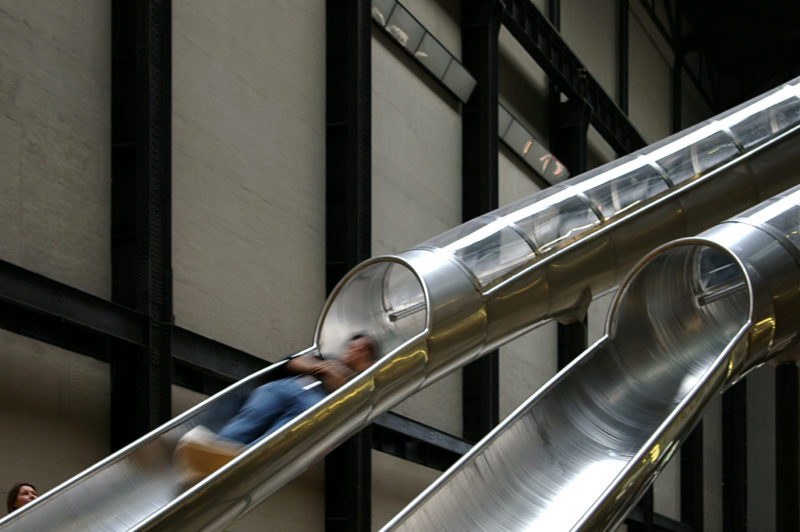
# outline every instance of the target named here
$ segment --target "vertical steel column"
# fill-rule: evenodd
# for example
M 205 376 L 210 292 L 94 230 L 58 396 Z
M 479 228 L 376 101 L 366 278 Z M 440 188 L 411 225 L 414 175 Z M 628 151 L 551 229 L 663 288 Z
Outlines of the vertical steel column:
M 136 2 L 113 0 L 112 5 L 112 300 L 148 315 L 147 349 L 136 353 L 112 342 L 110 357 L 111 385 L 111 447 L 117 449 L 171 417 L 171 335 L 172 321 L 171 227 L 171 0 L 155 0 Z
M 627 532 L 653 532 L 656 530 L 654 520 L 654 500 L 653 491 L 651 487 L 644 495 L 638 503 L 636 507 L 639 512 L 640 520 L 626 519 Z
M 371 0 L 356 0 L 349 2 L 326 0 L 326 284 L 328 292 L 351 268 L 371 256 Z M 371 429 L 367 428 L 351 438 L 328 456 L 325 462 L 326 504 L 326 530 L 336 532 L 341 531 L 364 532 L 371 530 Z
M 746 380 L 743 379 L 723 394 L 722 446 L 723 506 L 723 529 L 727 532 L 745 532 L 747 528 L 747 433 L 746 410 Z
M 675 132 L 682 130 L 682 83 L 683 77 L 682 73 L 683 69 L 683 44 L 680 5 L 679 1 L 674 7 L 675 11 L 675 26 L 673 36 L 673 44 L 674 62 L 672 72 L 672 130 Z
M 462 132 L 462 219 L 466 221 L 498 207 L 498 155 L 499 151 L 498 124 L 498 38 L 501 21 L 500 4 L 478 0 L 464 0 L 461 7 L 462 60 L 465 67 L 477 80 L 477 84 L 469 100 L 463 107 Z M 462 372 L 462 403 L 463 439 L 476 442 L 499 422 L 499 372 L 498 353 L 496 349 L 464 368 Z
M 565 102 L 561 102 L 561 94 L 554 83 L 549 83 L 550 134 L 550 150 L 569 170 L 572 176 L 585 172 L 587 168 L 587 135 L 592 110 L 587 103 L 573 98 Z M 588 330 L 586 318 L 578 322 L 563 324 L 559 323 L 557 329 L 557 347 L 558 367 L 562 368 L 587 348 L 588 340 Z M 548 18 L 556 29 L 560 29 L 560 0 L 548 0 Z
M 628 0 L 617 0 L 617 20 L 618 30 L 617 51 L 618 69 L 617 73 L 618 95 L 618 104 L 621 110 L 627 115 L 628 111 L 629 59 L 629 4 Z
M 681 447 L 680 480 L 681 522 L 691 526 L 695 530 L 703 530 L 704 512 L 703 496 L 704 490 L 703 467 L 703 426 L 701 421 Z
M 586 317 L 583 320 L 565 324 L 559 323 L 557 327 L 557 359 L 558 368 L 561 369 L 567 365 L 588 348 L 588 326 Z
M 785 364 L 776 368 L 775 380 L 776 456 L 776 530 L 800 530 L 800 455 L 800 386 L 799 371 L 797 365 Z
M 548 0 L 547 13 L 547 17 L 555 29 L 560 32 L 560 0 Z
M 553 153 L 570 171 L 571 175 L 577 175 L 587 170 L 587 136 L 589 124 L 591 117 L 591 110 L 585 102 L 570 100 L 566 102 L 559 102 L 557 93 L 551 100 L 550 147 Z M 587 318 L 583 317 L 580 321 L 569 323 L 559 323 L 557 329 L 558 367 L 562 368 L 588 348 L 588 327 Z

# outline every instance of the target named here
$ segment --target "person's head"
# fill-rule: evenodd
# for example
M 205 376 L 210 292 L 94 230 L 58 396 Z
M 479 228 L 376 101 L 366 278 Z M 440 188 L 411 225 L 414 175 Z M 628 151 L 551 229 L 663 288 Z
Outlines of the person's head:
M 372 338 L 364 334 L 359 333 L 352 336 L 349 340 L 341 357 L 342 362 L 357 372 L 365 371 L 375 360 L 376 343 Z
M 37 491 L 34 485 L 26 482 L 22 482 L 14 485 L 9 492 L 7 498 L 7 511 L 10 513 L 37 498 Z

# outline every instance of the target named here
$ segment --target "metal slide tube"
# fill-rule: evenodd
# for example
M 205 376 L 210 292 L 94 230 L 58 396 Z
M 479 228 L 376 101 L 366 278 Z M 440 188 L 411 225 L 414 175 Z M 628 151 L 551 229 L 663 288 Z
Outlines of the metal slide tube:
M 252 388 L 280 374 L 281 365 L 273 366 L 225 390 L 36 500 L 0 523 L 0 529 L 45 529 L 57 523 L 60 530 L 218 528 L 236 519 L 315 462 L 341 441 L 417 390 L 548 319 L 579 320 L 593 294 L 612 288 L 634 263 L 656 245 L 698 231 L 797 183 L 798 136 L 800 129 L 800 81 L 795 80 L 730 111 L 626 157 L 459 226 L 411 250 L 392 256 L 372 258 L 348 273 L 325 303 L 310 352 L 337 353 L 352 331 L 368 331 L 380 340 L 382 358 L 371 369 L 189 490 L 178 492 L 170 455 L 177 439 L 190 428 L 201 423 L 216 431 Z
M 751 369 L 800 345 L 800 212 L 800 186 L 697 236 L 672 242 L 646 256 L 623 283 L 610 311 L 607 335 L 544 386 L 388 524 L 384 530 L 615 530 L 694 427 L 711 398 L 737 381 Z

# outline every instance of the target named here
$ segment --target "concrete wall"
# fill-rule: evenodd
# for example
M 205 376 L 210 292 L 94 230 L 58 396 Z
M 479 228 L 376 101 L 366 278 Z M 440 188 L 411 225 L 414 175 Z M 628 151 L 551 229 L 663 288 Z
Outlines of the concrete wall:
M 461 223 L 461 117 L 455 100 L 438 87 L 432 85 L 416 65 L 410 62 L 391 40 L 376 32 L 373 40 L 372 59 L 373 76 L 372 169 L 372 223 L 373 227 L 372 250 L 375 255 L 404 251 Z
M 390 520 L 441 474 L 439 471 L 377 451 L 372 451 L 372 494 L 373 498 L 372 513 L 372 529 L 377 530 Z
M 0 0 L 0 225 L 0 259 L 104 298 L 110 296 L 110 4 L 102 0 L 28 2 Z M 0 359 L 4 363 L 0 383 L 0 486 L 3 495 L 17 481 L 33 482 L 41 492 L 50 489 L 108 454 L 108 414 L 109 378 L 106 364 L 0 329 Z
M 561 0 L 560 33 L 571 49 L 582 63 L 612 100 L 617 101 L 618 94 L 617 79 L 617 10 L 615 1 Z
M 315 2 L 238 2 L 235 10 L 223 2 L 173 1 L 173 231 L 174 309 L 178 325 L 273 361 L 311 345 L 315 324 L 325 297 L 325 6 Z M 283 488 L 233 526 L 230 530 L 311 530 L 324 528 L 324 465 L 319 464 Z M 182 409 L 194 403 L 185 399 L 188 391 L 173 394 Z
M 632 2 L 629 23 L 629 117 L 647 143 L 653 143 L 671 133 L 671 65 L 673 59 L 665 49 L 660 35 L 638 2 Z
M 0 377 L 0 462 L 0 494 L 4 495 L 16 482 L 32 482 L 41 494 L 82 471 L 107 455 L 109 448 L 109 398 L 110 382 L 107 364 L 82 355 L 73 353 L 0 329 L 0 358 L 3 362 L 3 371 Z
M 110 4 L 100 0 L 63 2 L 54 0 L 33 2 L 2 0 L 0 4 L 0 167 L 3 177 L 0 181 L 0 259 L 7 261 L 102 297 L 110 296 L 110 24 Z
M 544 145 L 548 145 L 549 132 L 548 83 L 545 73 L 516 40 L 505 28 L 501 27 L 498 38 L 498 69 L 499 101 L 517 119 Z
M 186 0 L 173 2 L 173 233 L 174 303 L 176 324 L 273 361 L 311 345 L 315 323 L 324 300 L 325 58 L 325 15 L 322 3 L 240 1 L 235 9 L 223 2 Z

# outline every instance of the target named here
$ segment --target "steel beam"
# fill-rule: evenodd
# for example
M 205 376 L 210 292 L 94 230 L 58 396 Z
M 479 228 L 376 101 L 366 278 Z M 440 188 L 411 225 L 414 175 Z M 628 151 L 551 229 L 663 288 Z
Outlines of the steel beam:
M 587 170 L 587 156 L 588 152 L 587 141 L 588 129 L 591 119 L 591 108 L 580 100 L 569 100 L 565 102 L 560 102 L 560 95 L 556 92 L 551 94 L 550 101 L 551 112 L 550 133 L 550 146 L 554 154 L 570 171 L 571 175 L 577 175 Z M 557 327 L 557 345 L 558 367 L 563 368 L 588 347 L 588 330 L 586 316 L 582 319 L 573 323 L 559 323 Z M 553 2 L 553 8 L 558 9 L 557 4 Z
M 498 35 L 501 22 L 499 5 L 481 0 L 466 0 L 461 5 L 462 58 L 465 67 L 476 79 L 477 83 L 470 98 L 463 107 L 462 120 L 462 219 L 466 221 L 497 208 L 498 204 L 498 155 L 499 147 L 498 124 Z M 498 354 L 496 350 L 465 367 L 462 371 L 462 405 L 463 435 L 466 440 L 477 441 L 499 423 L 499 369 Z
M 370 256 L 371 250 L 371 32 L 370 2 L 366 0 L 349 1 L 347 8 L 332 0 L 328 0 L 327 18 L 326 109 L 326 278 L 327 292 L 353 267 Z
M 348 271 L 371 256 L 371 0 L 356 0 L 344 3 L 334 0 L 327 0 L 326 19 L 326 282 L 328 293 Z M 326 531 L 368 532 L 371 526 L 371 430 L 367 429 L 352 437 L 328 456 L 325 461 L 326 503 Z
M 42 330 L 34 336 L 41 338 L 50 343 L 61 345 L 69 341 L 70 334 L 115 338 L 140 346 L 145 346 L 147 321 L 143 314 L 116 304 L 4 261 L 0 260 L 0 299 L 12 313 L 26 313 L 26 316 L 35 316 L 43 323 L 54 323 L 52 331 Z M 20 317 L 13 320 L 24 326 L 25 320 Z M 103 358 L 104 355 L 97 353 L 84 353 Z M 9 321 L 15 317 L 8 316 Z
M 585 102 L 592 110 L 591 123 L 618 154 L 623 155 L 644 146 L 645 142 L 622 111 L 604 91 L 571 50 L 567 46 L 551 23 L 541 14 L 530 0 L 505 0 L 502 23 L 538 64 L 539 64 L 549 77 L 569 99 Z
M 378 417 L 373 424 L 373 449 L 381 451 L 394 456 L 442 471 L 449 467 L 471 448 L 467 442 L 455 437 L 396 414 L 389 412 Z
M 630 8 L 628 0 L 617 0 L 617 61 L 618 65 L 617 72 L 618 104 L 621 111 L 627 115 L 628 111 L 629 89 L 629 18 Z
M 111 357 L 111 446 L 116 449 L 171 418 L 171 346 L 172 300 L 171 249 L 171 2 L 167 0 L 152 0 L 134 3 L 114 0 L 112 7 L 112 300 L 143 313 L 147 318 L 145 357 L 133 352 L 129 346 L 112 346 L 118 356 Z
M 741 380 L 723 394 L 722 407 L 723 411 L 722 428 L 722 466 L 723 498 L 722 502 L 723 512 L 722 529 L 731 532 L 745 532 L 747 528 L 747 442 L 746 403 L 747 389 L 745 380 Z
M 703 427 L 701 422 L 681 446 L 680 465 L 680 487 L 681 521 L 695 530 L 702 530 L 704 521 L 704 488 Z
M 776 368 L 775 381 L 775 403 L 776 447 L 775 451 L 776 467 L 776 498 L 775 502 L 776 520 L 776 530 L 800 530 L 800 377 L 798 367 L 793 364 L 785 364 Z
M 269 361 L 239 350 L 188 330 L 173 325 L 172 341 L 173 383 L 207 395 L 212 395 L 233 383 L 269 365 Z

